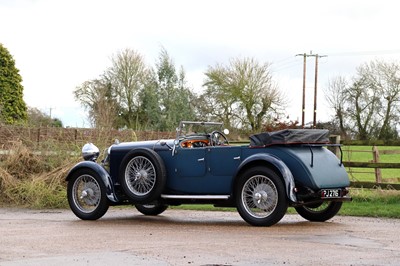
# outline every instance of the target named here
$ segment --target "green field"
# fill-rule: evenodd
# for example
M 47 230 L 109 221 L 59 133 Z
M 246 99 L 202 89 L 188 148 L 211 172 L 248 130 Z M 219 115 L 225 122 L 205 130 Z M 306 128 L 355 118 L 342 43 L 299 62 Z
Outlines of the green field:
M 373 159 L 372 146 L 342 146 L 343 154 L 343 161 L 366 162 L 371 162 Z M 349 175 L 351 181 L 358 181 L 375 182 L 375 173 L 373 168 L 347 168 Z M 400 152 L 400 146 L 378 146 L 379 154 L 379 162 L 386 163 L 400 163 L 400 154 L 383 154 L 383 150 L 397 150 Z M 383 182 L 388 183 L 400 183 L 400 169 L 381 169 L 382 176 Z

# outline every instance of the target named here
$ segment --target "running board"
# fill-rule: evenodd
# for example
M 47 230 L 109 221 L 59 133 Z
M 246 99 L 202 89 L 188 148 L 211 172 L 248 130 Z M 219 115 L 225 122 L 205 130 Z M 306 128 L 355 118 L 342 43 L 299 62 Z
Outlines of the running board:
M 188 199 L 205 200 L 225 200 L 229 199 L 230 195 L 167 195 L 163 194 L 162 193 L 161 198 L 168 199 Z

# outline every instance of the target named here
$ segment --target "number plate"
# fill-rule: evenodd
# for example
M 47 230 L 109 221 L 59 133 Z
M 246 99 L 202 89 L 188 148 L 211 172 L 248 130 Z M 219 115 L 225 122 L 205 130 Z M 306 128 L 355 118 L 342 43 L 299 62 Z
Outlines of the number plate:
M 338 198 L 342 197 L 342 190 L 340 189 L 324 189 L 322 190 L 321 191 L 321 198 Z

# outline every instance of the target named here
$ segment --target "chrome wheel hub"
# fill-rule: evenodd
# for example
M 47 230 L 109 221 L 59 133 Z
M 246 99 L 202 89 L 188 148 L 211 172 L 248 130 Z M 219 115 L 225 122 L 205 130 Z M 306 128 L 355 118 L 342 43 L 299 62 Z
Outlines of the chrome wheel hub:
M 135 181 L 137 181 L 143 179 L 147 179 L 148 175 L 148 173 L 144 170 L 143 169 L 141 170 L 137 172 L 136 171 L 135 177 Z

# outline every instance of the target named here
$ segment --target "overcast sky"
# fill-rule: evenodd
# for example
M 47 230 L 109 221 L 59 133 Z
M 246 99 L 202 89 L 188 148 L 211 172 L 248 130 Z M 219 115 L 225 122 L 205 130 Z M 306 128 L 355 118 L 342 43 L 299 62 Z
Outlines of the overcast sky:
M 260 62 L 270 62 L 278 86 L 287 95 L 288 105 L 287 112 L 291 119 L 301 119 L 303 58 L 296 54 L 311 53 L 325 55 L 319 62 L 317 120 L 327 121 L 333 113 L 326 105 L 323 90 L 329 79 L 337 75 L 353 76 L 358 65 L 376 59 L 395 61 L 400 60 L 400 2 L 395 0 L 365 1 L 347 0 L 323 1 L 317 0 L 305 1 L 291 0 L 270 1 L 240 0 L 140 0 L 0 0 L 0 41 L 9 51 L 14 58 L 23 80 L 24 98 L 28 106 L 35 107 L 62 120 L 64 126 L 81 127 L 88 126 L 85 113 L 73 97 L 72 91 L 85 81 L 97 78 L 110 66 L 110 58 L 123 49 L 130 48 L 142 54 L 149 65 L 154 66 L 162 46 L 166 49 L 177 67 L 181 66 L 186 70 L 188 84 L 196 91 L 200 91 L 206 69 L 218 63 L 227 65 L 231 58 L 253 57 Z M 306 122 L 313 121 L 314 58 L 310 56 L 307 60 Z

